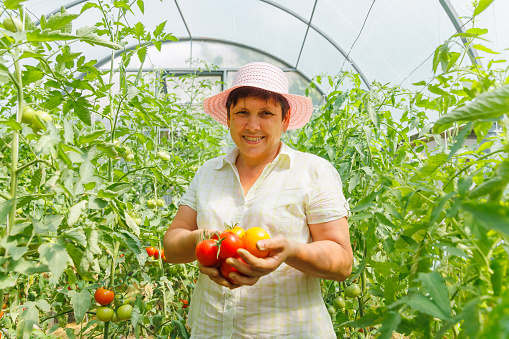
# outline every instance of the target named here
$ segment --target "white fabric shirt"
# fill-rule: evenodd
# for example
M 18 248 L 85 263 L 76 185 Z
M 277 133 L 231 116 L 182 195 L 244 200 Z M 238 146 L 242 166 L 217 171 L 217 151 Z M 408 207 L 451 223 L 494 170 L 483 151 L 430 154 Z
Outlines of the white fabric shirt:
M 271 237 L 282 235 L 291 240 L 306 243 L 312 242 L 308 225 L 332 221 L 349 215 L 349 208 L 342 192 L 342 182 L 335 168 L 323 158 L 294 150 L 282 143 L 280 154 L 267 166 L 245 197 L 243 192 L 235 162 L 239 152 L 237 148 L 225 156 L 221 156 L 208 161 L 198 170 L 187 191 L 178 204 L 188 205 L 197 212 L 197 224 L 199 229 L 225 230 L 223 222 L 237 224 L 245 229 L 258 226 L 267 230 Z M 197 339 L 208 338 L 336 338 L 330 317 L 327 311 L 321 294 L 320 279 L 309 276 L 283 263 L 277 270 L 260 278 L 254 286 L 243 286 L 233 290 L 217 285 L 205 275 L 200 275 L 190 302 L 190 309 L 187 323 L 191 328 L 191 337 Z

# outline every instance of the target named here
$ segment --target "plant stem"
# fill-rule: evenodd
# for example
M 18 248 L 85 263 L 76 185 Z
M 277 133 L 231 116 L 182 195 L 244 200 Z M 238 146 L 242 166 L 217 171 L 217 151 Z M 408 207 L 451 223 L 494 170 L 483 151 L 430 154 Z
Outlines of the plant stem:
M 16 205 L 16 199 L 18 180 L 18 170 L 19 142 L 18 131 L 14 129 L 11 147 L 11 171 L 10 198 L 14 200 L 9 215 L 9 220 L 7 224 L 6 233 L 7 237 L 9 235 L 11 228 L 15 225 Z M 21 124 L 21 118 L 23 107 L 23 90 L 21 72 L 19 64 L 19 60 L 17 60 L 17 56 L 19 53 L 19 47 L 16 48 L 14 63 L 15 71 L 15 80 L 14 82 L 17 89 L 17 108 L 16 121 Z

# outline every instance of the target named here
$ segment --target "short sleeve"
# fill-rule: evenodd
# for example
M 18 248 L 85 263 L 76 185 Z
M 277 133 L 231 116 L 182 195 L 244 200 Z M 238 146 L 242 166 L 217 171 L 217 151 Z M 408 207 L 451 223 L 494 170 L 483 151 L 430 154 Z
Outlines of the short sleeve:
M 185 205 L 190 207 L 194 210 L 197 211 L 197 203 L 198 205 L 197 198 L 198 184 L 201 171 L 201 167 L 195 174 L 195 175 L 187 189 L 187 190 L 184 195 L 180 198 L 178 205 Z
M 314 224 L 327 222 L 350 216 L 349 207 L 348 203 L 345 198 L 343 192 L 343 187 L 341 179 L 336 169 L 328 162 L 325 160 L 317 162 L 314 175 L 315 182 L 312 190 L 310 194 L 310 198 L 306 212 L 308 224 Z

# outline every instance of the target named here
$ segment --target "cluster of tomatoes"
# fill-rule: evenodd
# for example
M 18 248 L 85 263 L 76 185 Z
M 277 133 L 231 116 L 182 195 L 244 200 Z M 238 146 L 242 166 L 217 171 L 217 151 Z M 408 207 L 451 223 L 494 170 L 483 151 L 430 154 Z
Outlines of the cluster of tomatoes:
M 162 249 L 159 251 L 158 249 L 151 246 L 150 247 L 146 247 L 146 251 L 148 256 L 151 257 L 155 258 L 153 259 L 158 259 L 160 255 L 163 261 L 167 261 L 165 256 L 164 253 L 164 249 Z
M 157 207 L 164 207 L 165 205 L 165 200 L 161 198 L 157 198 L 159 199 L 151 199 L 147 200 L 147 207 L 151 209 L 153 209 Z
M 115 297 L 114 292 L 103 287 L 99 287 L 96 291 L 94 295 L 95 301 L 102 306 L 97 308 L 96 312 L 96 316 L 98 320 L 105 322 L 111 321 L 115 323 L 124 320 L 128 320 L 130 319 L 133 307 L 130 304 L 126 303 L 119 307 L 115 310 L 109 306 Z
M 41 110 L 34 110 L 30 105 L 25 105 L 22 113 L 21 122 L 31 125 L 33 130 L 36 131 L 45 128 L 43 124 L 49 121 L 52 121 L 52 117 L 48 112 Z
M 221 274 L 228 280 L 233 283 L 229 276 L 233 272 L 238 272 L 234 267 L 226 263 L 226 259 L 231 257 L 236 258 L 240 261 L 244 262 L 242 258 L 237 254 L 237 250 L 241 248 L 245 249 L 255 256 L 261 258 L 267 257 L 270 251 L 262 251 L 257 248 L 256 243 L 261 240 L 270 238 L 269 234 L 263 229 L 259 227 L 255 227 L 245 230 L 236 224 L 233 228 L 225 230 L 220 234 L 214 233 L 210 238 L 200 241 L 196 247 L 195 254 L 198 262 L 204 266 L 210 267 L 219 265 Z

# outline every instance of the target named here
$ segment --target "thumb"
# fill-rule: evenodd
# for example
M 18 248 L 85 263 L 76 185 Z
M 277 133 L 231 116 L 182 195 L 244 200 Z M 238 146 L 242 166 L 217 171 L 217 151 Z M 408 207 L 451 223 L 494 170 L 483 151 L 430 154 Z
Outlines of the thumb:
M 262 251 L 271 250 L 276 250 L 282 247 L 282 243 L 283 237 L 279 236 L 276 236 L 276 237 L 257 241 L 256 245 L 258 249 Z

